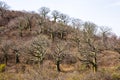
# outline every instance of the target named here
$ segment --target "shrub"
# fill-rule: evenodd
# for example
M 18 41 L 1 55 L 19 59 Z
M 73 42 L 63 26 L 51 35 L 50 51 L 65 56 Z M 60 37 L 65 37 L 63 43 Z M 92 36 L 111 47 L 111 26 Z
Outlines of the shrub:
M 113 79 L 114 80 L 120 80 L 120 74 L 118 73 L 113 73 L 112 77 Z
M 0 64 L 0 72 L 6 71 L 5 70 L 6 65 L 4 64 Z

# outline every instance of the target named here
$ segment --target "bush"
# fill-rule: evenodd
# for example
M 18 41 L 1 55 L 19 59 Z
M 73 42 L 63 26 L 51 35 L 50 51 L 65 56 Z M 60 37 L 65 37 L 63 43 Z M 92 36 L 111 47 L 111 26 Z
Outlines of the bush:
M 0 72 L 6 71 L 5 70 L 6 65 L 4 64 L 0 64 Z
M 114 80 L 120 80 L 120 74 L 118 73 L 113 73 L 112 77 L 113 79 Z

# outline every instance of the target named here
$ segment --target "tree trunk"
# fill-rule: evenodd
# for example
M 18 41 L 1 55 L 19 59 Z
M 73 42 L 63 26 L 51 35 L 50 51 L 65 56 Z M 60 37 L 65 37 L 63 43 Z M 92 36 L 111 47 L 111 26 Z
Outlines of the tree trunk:
M 6 55 L 5 59 L 5 63 L 7 66 L 7 64 L 8 59 Z
M 54 43 L 54 33 L 52 31 L 51 36 L 51 38 Z
M 15 58 L 15 60 L 16 64 L 20 62 L 18 53 L 16 53 Z
M 31 27 L 32 29 L 32 25 L 30 19 L 28 19 L 28 24 L 27 25 L 29 29 L 29 31 L 32 31 Z
M 61 41 L 63 38 L 63 32 L 61 32 Z
M 60 66 L 60 61 L 57 61 L 57 65 L 56 63 L 57 67 L 57 71 L 60 72 L 61 71 Z
M 54 21 L 56 24 L 56 19 L 58 18 L 54 17 Z
M 4 59 L 6 65 L 7 65 L 8 59 L 8 57 L 6 53 L 5 52 Z
M 93 60 L 93 66 L 92 64 L 93 68 L 93 72 L 96 73 L 97 71 L 97 62 L 96 55 Z

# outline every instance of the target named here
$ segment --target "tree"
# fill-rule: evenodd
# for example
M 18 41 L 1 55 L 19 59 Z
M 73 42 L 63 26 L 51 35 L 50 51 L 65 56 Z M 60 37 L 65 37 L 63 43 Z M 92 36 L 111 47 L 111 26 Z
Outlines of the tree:
M 20 55 L 20 51 L 21 53 L 20 48 L 21 48 L 19 44 L 18 46 L 17 43 L 13 43 L 12 49 L 14 54 L 15 54 L 15 62 L 16 64 L 20 63 L 20 58 L 19 60 Z
M 57 33 L 57 37 L 61 39 L 61 40 L 65 39 L 65 38 L 70 31 L 68 27 L 69 26 L 59 25 L 58 28 L 57 32 L 55 33 Z
M 17 20 L 17 25 L 19 29 L 19 33 L 20 37 L 23 37 L 23 30 L 28 29 L 28 25 L 27 27 L 28 24 L 27 20 L 23 17 L 19 17 L 15 20 Z
M 69 30 L 68 26 L 67 26 L 60 24 L 57 23 L 53 24 L 46 24 L 46 26 L 44 28 L 46 27 L 46 30 L 48 34 L 52 40 L 53 43 L 55 40 L 55 38 L 58 38 L 62 40 L 65 39 L 65 38 L 69 31 L 70 33 L 70 30 Z M 48 27 L 48 25 L 49 25 L 49 26 Z
M 73 32 L 72 37 L 72 41 L 75 42 L 76 45 L 79 50 L 80 45 L 80 41 L 83 39 L 83 35 L 82 31 L 81 31 L 77 29 Z
M 42 64 L 44 59 L 47 52 L 47 48 L 49 47 L 48 39 L 44 36 L 40 35 L 42 36 L 40 36 L 33 40 L 33 43 L 32 41 L 31 45 L 28 50 L 29 50 L 29 53 L 32 57 L 33 61 L 35 61 L 41 64 Z
M 45 20 L 47 16 L 47 15 L 50 11 L 50 9 L 46 7 L 42 7 L 38 10 L 40 14 Z
M 80 29 L 82 25 L 82 21 L 79 19 L 71 18 L 71 23 L 73 28 L 74 27 L 76 29 Z
M 55 23 L 57 20 L 60 16 L 59 17 L 60 14 L 61 13 L 56 10 L 52 11 L 51 15 L 52 13 L 52 17 L 54 20 Z
M 16 64 L 20 62 L 19 57 L 20 53 L 19 55 L 19 50 L 18 49 L 14 49 L 14 52 L 12 53 L 15 53 L 15 62 Z
M 89 22 L 85 22 L 83 25 L 83 30 L 85 38 L 86 39 L 88 39 L 95 36 L 97 30 L 97 26 L 93 23 Z
M 32 21 L 33 23 L 32 18 L 33 20 L 33 14 L 27 13 L 25 17 L 27 22 L 27 27 L 31 32 L 32 25 Z
M 24 10 L 25 15 L 24 13 L 24 16 L 23 16 L 26 22 L 27 23 L 26 28 L 30 30 L 28 31 L 32 31 L 32 27 L 35 26 L 36 26 L 37 22 L 37 21 L 40 17 L 39 14 L 36 13 L 32 11 L 30 12 L 25 12 Z M 37 26 L 38 26 L 38 25 L 37 24 Z
M 3 54 L 3 58 L 6 65 L 7 65 L 8 61 L 8 55 L 10 50 L 11 42 L 10 41 L 6 41 L 2 43 L 1 50 Z
M 5 2 L 1 1 L 0 2 L 0 16 L 3 17 L 4 17 L 4 15 L 7 9 L 9 9 L 9 7 Z
M 59 21 L 62 23 L 67 24 L 69 21 L 69 16 L 65 14 L 62 13 L 59 15 L 60 19 Z
M 29 19 L 31 21 L 28 21 L 27 17 L 28 19 L 27 14 L 26 16 L 22 16 L 18 17 L 13 20 L 10 21 L 7 26 L 8 28 L 8 29 L 12 30 L 16 29 L 20 30 L 17 32 L 19 32 L 19 36 L 22 37 L 23 37 L 23 31 L 29 29 L 31 31 L 32 22 L 31 24 L 32 21 Z
M 87 43 L 80 43 L 83 45 L 80 45 L 79 50 L 80 55 L 81 53 L 81 57 L 79 59 L 80 61 L 88 65 L 92 65 L 92 68 L 95 73 L 97 70 L 98 65 L 97 62 L 97 55 L 99 51 L 98 52 L 98 48 L 96 48 L 95 43 L 96 42 L 92 42 L 90 39 Z
M 50 22 L 50 24 L 46 24 L 44 27 L 44 32 L 45 30 L 47 34 L 48 32 L 48 34 L 52 40 L 52 42 L 54 42 L 56 34 L 57 34 L 58 26 L 57 24 L 53 24 L 53 26 Z M 49 26 L 48 27 L 48 25 L 49 25 Z
M 91 65 L 94 72 L 98 71 L 97 70 L 98 65 L 97 62 L 97 55 L 99 52 L 97 41 L 98 40 L 94 37 L 97 37 L 95 35 L 97 30 L 97 26 L 93 23 L 87 22 L 84 23 L 83 32 L 83 37 L 81 38 L 78 34 L 78 37 L 73 41 L 77 41 L 76 42 L 78 46 L 78 53 L 80 53 L 78 58 L 79 58 L 80 61 L 84 63 L 88 66 L 91 67 L 88 65 Z
M 52 47 L 53 55 L 53 57 L 55 60 L 57 68 L 57 71 L 60 72 L 61 71 L 60 66 L 61 61 L 64 59 L 66 52 L 66 51 L 68 47 L 66 42 L 62 41 L 59 41 L 55 43 L 54 47 Z
M 111 30 L 111 29 L 107 27 L 100 27 L 100 28 L 102 39 L 103 46 L 107 49 L 108 39 L 107 41 L 109 34 L 110 36 Z

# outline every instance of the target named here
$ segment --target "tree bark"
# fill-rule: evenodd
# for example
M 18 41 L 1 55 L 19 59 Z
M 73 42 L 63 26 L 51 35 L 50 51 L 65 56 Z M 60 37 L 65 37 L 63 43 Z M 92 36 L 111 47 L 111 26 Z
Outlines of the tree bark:
M 52 32 L 51 35 L 52 42 L 54 42 L 54 32 Z
M 60 66 L 60 61 L 57 61 L 57 65 L 56 63 L 57 67 L 57 71 L 60 72 L 61 71 Z
M 6 66 L 7 65 L 8 59 L 7 55 L 6 53 L 4 57 L 5 61 Z
M 61 34 L 61 41 L 63 38 L 63 32 L 59 33 Z
M 16 64 L 20 62 L 18 53 L 16 53 L 15 58 L 15 60 Z
M 96 73 L 97 71 L 97 61 L 96 57 L 94 57 L 93 62 L 93 72 Z

